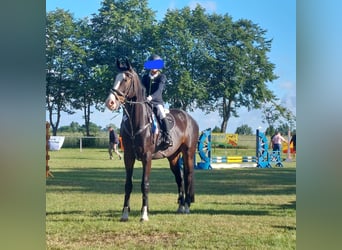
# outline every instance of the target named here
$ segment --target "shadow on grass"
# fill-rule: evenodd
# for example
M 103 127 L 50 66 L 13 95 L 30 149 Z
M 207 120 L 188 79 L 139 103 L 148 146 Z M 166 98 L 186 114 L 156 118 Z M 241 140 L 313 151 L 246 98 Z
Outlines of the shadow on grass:
M 110 220 L 121 217 L 121 211 L 114 210 L 110 210 L 100 211 L 99 210 L 89 211 L 75 210 L 67 211 L 63 210 L 65 211 L 60 211 L 46 212 L 47 219 L 46 220 L 50 222 L 63 221 L 82 221 L 89 220 L 90 217 L 92 221 L 93 220 L 100 221 L 106 220 L 104 221 Z
M 285 229 L 283 230 L 286 231 L 296 230 L 296 227 L 292 226 L 273 226 L 273 228 L 281 229 Z
M 293 201 L 289 204 L 284 204 L 279 206 L 279 209 L 291 209 L 296 210 L 296 201 Z
M 296 173 L 295 169 L 264 169 L 255 168 L 251 169 L 216 170 L 206 171 L 195 171 L 195 194 L 214 195 L 244 195 L 291 195 L 296 193 Z M 54 177 L 46 179 L 47 188 L 47 192 L 69 192 L 123 194 L 124 190 L 125 174 L 123 169 L 84 168 L 80 169 L 73 169 L 60 171 L 54 170 Z M 154 193 L 177 193 L 177 189 L 174 177 L 169 169 L 165 168 L 153 168 L 150 179 L 150 190 Z M 142 172 L 141 167 L 134 170 L 133 192 L 140 191 L 140 183 Z
M 108 210 L 100 211 L 98 210 L 92 211 L 72 210 L 70 211 L 54 211 L 46 213 L 46 220 L 50 222 L 65 221 L 74 221 L 97 220 L 95 221 L 119 220 L 121 216 L 121 211 L 115 210 Z M 265 210 L 231 210 L 227 209 L 225 210 L 221 209 L 217 210 L 207 209 L 193 209 L 189 216 L 194 215 L 199 215 L 203 214 L 208 215 L 227 215 L 250 216 L 261 216 L 270 215 L 269 211 Z M 152 216 L 163 215 L 187 216 L 189 215 L 179 214 L 174 211 L 166 210 L 151 210 L 149 214 Z M 130 213 L 130 217 L 139 217 L 140 213 L 139 209 L 132 209 Z

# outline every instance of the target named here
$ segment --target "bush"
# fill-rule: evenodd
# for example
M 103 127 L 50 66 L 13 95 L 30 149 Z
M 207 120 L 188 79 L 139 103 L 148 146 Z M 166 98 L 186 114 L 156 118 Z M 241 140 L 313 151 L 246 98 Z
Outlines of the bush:
M 107 136 L 106 138 L 102 137 L 72 137 L 66 136 L 63 144 L 63 148 L 79 148 L 80 146 L 80 139 L 82 139 L 82 148 L 108 148 L 108 144 L 109 142 Z

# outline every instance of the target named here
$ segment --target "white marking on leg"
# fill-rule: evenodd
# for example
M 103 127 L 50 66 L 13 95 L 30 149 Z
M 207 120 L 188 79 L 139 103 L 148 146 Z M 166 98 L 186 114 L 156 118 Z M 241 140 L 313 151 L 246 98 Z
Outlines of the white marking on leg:
M 149 220 L 148 215 L 148 211 L 147 206 L 144 206 L 142 210 L 141 218 L 140 221 L 148 221 Z

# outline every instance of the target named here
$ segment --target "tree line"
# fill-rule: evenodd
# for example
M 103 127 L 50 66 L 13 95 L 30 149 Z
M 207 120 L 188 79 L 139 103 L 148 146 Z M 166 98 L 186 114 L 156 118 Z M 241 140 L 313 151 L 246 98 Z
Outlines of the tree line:
M 180 9 L 169 9 L 162 20 L 157 21 L 155 12 L 148 6 L 148 0 L 103 0 L 98 11 L 89 18 L 76 19 L 71 12 L 58 8 L 47 13 L 46 20 L 46 105 L 53 134 L 55 135 L 59 126 L 62 111 L 72 115 L 77 110 L 82 110 L 85 123 L 86 136 L 90 134 L 91 114 L 90 108 L 94 106 L 99 112 L 104 110 L 104 101 L 117 73 L 115 58 L 128 58 L 140 76 L 144 73 L 143 64 L 150 54 L 158 54 L 165 60 L 164 72 L 168 78 L 164 98 L 171 108 L 178 108 L 188 111 L 199 109 L 206 113 L 217 111 L 222 119 L 220 130 L 225 133 L 230 117 L 238 117 L 238 108 L 245 107 L 249 110 L 254 109 L 264 109 L 268 124 L 278 121 L 280 117 L 286 118 L 287 109 L 277 104 L 279 100 L 266 84 L 278 78 L 274 73 L 275 66 L 267 56 L 271 49 L 272 40 L 266 37 L 267 30 L 247 19 L 233 20 L 230 15 L 208 14 L 199 4 L 194 10 L 187 7 Z M 274 110 L 270 113 L 265 104 L 269 104 Z M 275 113 L 280 115 L 272 118 Z
M 72 135 L 80 135 L 87 136 L 86 131 L 85 125 L 81 125 L 77 122 L 71 122 L 69 125 L 61 126 L 57 129 L 58 133 L 65 135 L 67 134 Z M 120 129 L 114 124 L 109 124 L 104 128 L 90 121 L 89 126 L 89 130 L 91 136 L 106 135 L 107 137 L 109 125 L 113 128 L 118 135 L 120 135 Z M 266 135 L 273 136 L 277 130 L 283 135 L 287 135 L 289 129 L 292 135 L 296 133 L 296 129 L 291 128 L 286 124 L 281 124 L 279 127 L 275 128 L 271 126 L 266 129 Z M 255 135 L 256 131 L 254 131 L 251 127 L 246 124 L 240 125 L 242 126 L 237 127 L 234 133 L 241 135 Z M 213 133 L 222 133 L 219 127 L 215 126 L 212 130 Z

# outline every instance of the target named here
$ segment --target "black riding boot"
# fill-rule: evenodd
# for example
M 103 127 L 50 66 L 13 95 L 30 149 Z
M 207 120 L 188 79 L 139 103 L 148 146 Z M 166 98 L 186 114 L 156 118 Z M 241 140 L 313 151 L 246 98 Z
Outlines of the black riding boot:
M 169 147 L 173 146 L 172 137 L 171 139 L 170 132 L 170 125 L 167 119 L 165 118 L 161 120 L 162 122 L 163 131 L 164 135 L 164 141 L 165 145 Z

